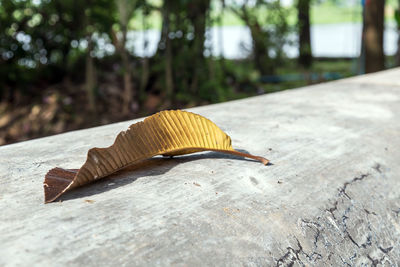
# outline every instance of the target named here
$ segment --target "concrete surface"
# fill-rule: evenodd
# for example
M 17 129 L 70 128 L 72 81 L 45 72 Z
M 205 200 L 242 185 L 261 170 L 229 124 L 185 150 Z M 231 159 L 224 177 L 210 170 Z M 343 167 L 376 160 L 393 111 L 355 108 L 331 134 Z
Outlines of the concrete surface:
M 267 157 L 274 164 L 268 167 L 250 160 L 209 152 L 172 159 L 157 158 L 144 163 L 139 168 L 122 171 L 110 178 L 66 194 L 62 202 L 43 205 L 43 180 L 45 174 L 51 167 L 78 168 L 83 164 L 88 149 L 95 146 L 102 147 L 110 145 L 118 132 L 126 129 L 133 121 L 114 124 L 0 147 L 0 266 L 88 266 L 181 265 L 310 266 L 377 266 L 398 266 L 400 262 L 400 133 L 400 68 L 391 71 L 226 103 L 190 109 L 212 120 L 231 136 L 234 147 Z

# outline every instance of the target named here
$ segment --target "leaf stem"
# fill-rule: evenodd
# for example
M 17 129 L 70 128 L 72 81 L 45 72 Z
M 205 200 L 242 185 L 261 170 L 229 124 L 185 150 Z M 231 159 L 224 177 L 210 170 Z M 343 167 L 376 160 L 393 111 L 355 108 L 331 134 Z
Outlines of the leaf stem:
M 229 150 L 211 149 L 206 149 L 209 150 L 219 152 L 236 155 L 239 156 L 253 159 L 259 161 L 265 165 L 267 165 L 269 162 L 269 160 L 263 157 L 241 152 L 234 150 Z

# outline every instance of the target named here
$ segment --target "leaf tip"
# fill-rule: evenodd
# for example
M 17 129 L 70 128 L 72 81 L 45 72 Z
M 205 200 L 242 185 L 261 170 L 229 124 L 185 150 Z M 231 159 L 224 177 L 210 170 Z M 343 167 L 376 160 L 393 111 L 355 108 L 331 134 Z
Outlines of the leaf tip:
M 72 183 L 75 176 L 78 170 L 70 170 L 59 168 L 53 168 L 46 174 L 45 179 L 43 185 L 45 197 L 45 204 L 52 202 L 56 199 L 68 189 Z
M 269 165 L 270 161 L 268 159 L 261 157 L 260 156 L 261 161 L 265 166 L 268 165 Z

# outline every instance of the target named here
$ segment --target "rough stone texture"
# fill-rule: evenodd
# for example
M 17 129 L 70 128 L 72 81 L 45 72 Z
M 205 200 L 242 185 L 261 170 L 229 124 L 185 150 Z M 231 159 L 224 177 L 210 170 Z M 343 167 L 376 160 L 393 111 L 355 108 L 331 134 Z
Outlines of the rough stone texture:
M 127 128 L 134 120 L 0 147 L 0 266 L 15 266 L 34 265 L 38 266 L 176 265 L 183 265 L 308 266 L 312 265 L 355 266 L 397 266 L 400 262 L 400 117 L 400 68 L 390 71 L 221 104 L 190 109 L 212 120 L 232 137 L 234 147 L 269 158 L 274 165 L 264 166 L 258 162 L 210 152 L 184 156 L 173 159 L 156 158 L 141 165 L 67 194 L 60 203 L 43 204 L 42 183 L 46 172 L 52 167 L 79 168 L 84 161 L 88 149 L 95 146 L 102 147 L 111 145 L 117 133 Z

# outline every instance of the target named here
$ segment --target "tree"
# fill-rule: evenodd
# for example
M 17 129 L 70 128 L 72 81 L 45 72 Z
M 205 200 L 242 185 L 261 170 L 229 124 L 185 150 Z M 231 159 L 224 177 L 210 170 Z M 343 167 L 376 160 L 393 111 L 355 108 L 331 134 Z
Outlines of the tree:
M 383 44 L 384 22 L 384 12 L 385 0 L 366 0 L 364 6 L 363 36 L 363 49 L 365 53 L 365 72 L 368 73 L 379 71 L 384 69 L 384 55 Z
M 396 65 L 399 66 L 400 66 L 400 0 L 398 2 L 398 7 L 396 11 L 395 12 L 395 18 L 397 26 L 398 36 L 397 52 L 396 55 Z
M 298 0 L 297 4 L 298 12 L 298 22 L 299 44 L 299 56 L 298 61 L 300 65 L 307 68 L 311 66 L 312 62 L 312 54 L 310 34 L 310 0 Z
M 259 0 L 254 3 L 247 0 L 239 2 L 231 6 L 231 10 L 240 18 L 244 21 L 249 28 L 251 33 L 253 44 L 252 48 L 254 64 L 261 74 L 273 74 L 277 65 L 279 65 L 283 57 L 283 46 L 287 41 L 287 36 L 289 32 L 289 28 L 286 19 L 287 13 L 281 5 L 279 0 L 274 0 L 270 1 L 266 0 Z
M 185 0 L 169 1 L 165 0 L 161 9 L 162 17 L 162 25 L 161 36 L 156 54 L 152 61 L 154 66 L 162 66 L 163 70 L 157 74 L 163 81 L 163 85 L 167 104 L 174 102 L 177 96 L 191 95 L 191 98 L 198 98 L 201 93 L 203 87 L 208 79 L 209 71 L 206 60 L 204 56 L 204 45 L 206 28 L 209 14 L 210 0 L 197 0 L 189 1 Z
M 86 62 L 85 77 L 86 79 L 84 87 L 87 95 L 90 111 L 94 112 L 96 109 L 96 92 L 97 82 L 96 67 L 94 59 L 94 53 L 96 46 L 94 38 L 95 34 L 101 35 L 103 33 L 109 33 L 114 22 L 114 17 L 109 15 L 115 8 L 113 1 L 103 0 L 96 0 L 96 6 L 93 0 L 87 0 L 85 1 L 80 1 L 83 5 L 83 19 L 83 33 L 82 33 L 87 41 L 86 58 Z M 78 34 L 81 31 L 77 30 Z
M 130 112 L 130 105 L 135 95 L 134 88 L 132 84 L 132 73 L 133 69 L 130 61 L 130 57 L 129 53 L 126 48 L 127 37 L 128 29 L 128 24 L 132 16 L 136 6 L 136 0 L 117 0 L 116 2 L 118 11 L 118 15 L 119 27 L 122 33 L 120 40 L 115 32 L 113 32 L 113 38 L 116 49 L 119 54 L 121 58 L 123 70 L 123 83 L 124 87 L 123 92 L 122 115 L 128 115 Z
M 91 111 L 95 108 L 95 97 L 96 71 L 94 50 L 96 49 L 96 44 L 93 40 L 93 34 L 101 34 L 109 31 L 114 20 L 110 13 L 114 8 L 113 2 L 106 0 L 86 1 L 74 0 L 52 1 L 19 1 L 7 0 L 0 3 L 0 24 L 4 30 L 0 35 L 0 55 L 0 88 L 6 88 L 11 91 L 6 93 L 8 98 L 12 99 L 16 88 L 31 96 L 42 92 L 29 88 L 34 88 L 36 83 L 41 83 L 40 87 L 53 83 L 61 82 L 66 76 L 78 71 L 73 67 L 84 55 L 86 64 L 85 71 L 85 83 L 83 87 L 86 91 L 87 98 Z

